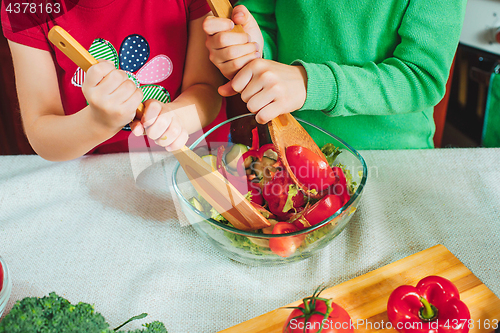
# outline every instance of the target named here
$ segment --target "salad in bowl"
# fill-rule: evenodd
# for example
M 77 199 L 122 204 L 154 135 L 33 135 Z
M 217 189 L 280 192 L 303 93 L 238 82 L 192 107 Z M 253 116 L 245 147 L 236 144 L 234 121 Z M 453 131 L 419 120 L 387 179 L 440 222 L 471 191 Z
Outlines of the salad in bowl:
M 324 247 L 344 229 L 358 205 L 367 178 L 367 167 L 361 155 L 340 139 L 313 124 L 298 119 L 301 124 L 315 139 L 325 158 L 321 158 L 306 148 L 297 145 L 286 148 L 286 157 L 291 169 L 300 181 L 301 187 L 294 183 L 269 137 L 267 126 L 257 125 L 252 114 L 246 114 L 219 124 L 196 141 L 190 148 L 199 154 L 214 170 L 219 172 L 246 197 L 269 222 L 269 227 L 255 230 L 238 230 L 196 192 L 183 171 L 177 164 L 173 174 L 174 189 L 183 212 L 199 235 L 227 256 L 237 261 L 252 265 L 271 265 L 301 260 L 309 257 Z M 212 132 L 229 130 L 230 136 L 226 142 L 214 142 L 209 139 Z

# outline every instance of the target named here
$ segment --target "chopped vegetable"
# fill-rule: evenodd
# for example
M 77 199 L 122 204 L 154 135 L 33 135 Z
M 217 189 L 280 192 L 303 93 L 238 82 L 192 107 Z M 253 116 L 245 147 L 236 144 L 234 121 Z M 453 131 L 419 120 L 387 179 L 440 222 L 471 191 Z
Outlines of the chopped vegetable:
M 33 297 L 27 297 L 20 301 L 17 301 L 13 308 L 0 323 L 0 333 L 40 333 L 44 332 L 73 333 L 109 333 L 117 331 L 124 325 L 121 325 L 115 329 L 111 329 L 103 316 L 95 311 L 92 305 L 81 302 L 75 305 L 72 304 L 67 300 L 53 292 L 46 296 L 41 298 Z M 130 333 L 168 333 L 163 323 L 159 322 L 151 322 L 153 323 L 143 325 L 146 329 L 127 331 Z M 143 314 L 132 318 L 123 324 L 126 324 L 133 320 L 145 318 L 148 314 Z
M 330 143 L 326 143 L 321 149 L 321 150 L 325 156 L 330 166 L 333 166 L 336 159 L 339 154 L 341 154 L 341 150 Z
M 205 162 L 211 166 L 212 170 L 216 170 L 216 165 L 217 157 L 209 154 L 210 155 L 205 155 L 201 157 Z
M 243 154 L 248 151 L 248 147 L 242 144 L 234 144 L 228 153 L 226 154 L 225 159 L 226 165 L 230 168 L 236 171 L 238 162 L 241 159 Z
M 200 211 L 201 212 L 205 211 L 204 210 L 204 207 L 202 205 L 197 199 L 193 197 L 189 201 L 193 207 Z
M 210 210 L 211 215 L 210 217 L 215 220 L 222 223 L 227 224 L 229 223 L 227 219 L 218 212 L 217 211 L 217 210 L 212 207 Z

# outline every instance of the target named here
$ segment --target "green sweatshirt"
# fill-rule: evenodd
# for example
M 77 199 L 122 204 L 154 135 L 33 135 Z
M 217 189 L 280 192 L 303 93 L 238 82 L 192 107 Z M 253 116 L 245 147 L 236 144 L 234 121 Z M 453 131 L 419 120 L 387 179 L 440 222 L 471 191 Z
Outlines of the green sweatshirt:
M 260 25 L 265 40 L 264 57 L 288 64 L 301 64 L 306 69 L 308 78 L 306 101 L 302 108 L 294 112 L 294 116 L 311 122 L 338 136 L 356 149 L 385 149 L 432 148 L 434 131 L 433 108 L 444 95 L 446 82 L 458 42 L 465 10 L 466 0 L 242 0 L 238 3 L 245 5 L 252 13 Z

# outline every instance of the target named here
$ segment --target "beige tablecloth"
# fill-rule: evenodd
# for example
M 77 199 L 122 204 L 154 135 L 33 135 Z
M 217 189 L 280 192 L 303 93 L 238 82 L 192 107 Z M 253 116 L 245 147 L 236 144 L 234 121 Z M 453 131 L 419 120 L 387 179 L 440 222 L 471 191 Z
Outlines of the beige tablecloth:
M 149 318 L 129 325 L 130 329 L 140 327 L 141 323 L 156 320 L 164 321 L 169 332 L 216 332 L 309 295 L 320 284 L 332 286 L 437 244 L 443 244 L 495 293 L 500 296 L 500 149 L 437 149 L 416 151 L 363 151 L 370 173 L 360 207 L 343 233 L 317 255 L 302 262 L 276 267 L 252 267 L 237 263 L 217 252 L 178 217 L 170 190 L 171 174 L 175 161 L 170 155 L 141 153 L 84 157 L 73 161 L 52 163 L 35 156 L 0 156 L 0 254 L 8 264 L 13 278 L 13 292 L 7 311 L 18 300 L 28 296 L 42 296 L 54 291 L 74 302 L 82 301 L 95 304 L 95 308 L 107 318 L 111 325 L 116 325 L 134 315 L 147 311 Z

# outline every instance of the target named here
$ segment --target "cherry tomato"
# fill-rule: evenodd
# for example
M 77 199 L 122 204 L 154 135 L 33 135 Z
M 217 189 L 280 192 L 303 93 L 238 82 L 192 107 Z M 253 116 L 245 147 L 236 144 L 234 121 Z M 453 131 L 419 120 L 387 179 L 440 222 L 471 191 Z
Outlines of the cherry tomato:
M 295 236 L 275 238 L 271 238 L 269 242 L 269 246 L 272 251 L 276 254 L 282 257 L 287 257 L 294 253 L 301 244 L 303 240 L 304 236 L 300 235 L 301 236 Z M 278 222 L 273 229 L 272 234 L 282 234 L 291 233 L 299 230 L 292 224 L 287 222 Z
M 318 332 L 327 333 L 353 333 L 354 331 L 349 314 L 341 307 L 329 299 L 320 298 L 314 295 L 311 297 L 305 298 L 299 308 L 292 311 L 292 312 L 287 319 L 283 328 L 283 333 L 314 333 Z M 325 314 L 329 311 L 327 310 L 331 310 L 326 319 Z M 306 309 L 304 302 L 309 303 Z M 323 324 L 322 330 L 320 332 L 321 324 Z
M 343 198 L 337 195 L 333 194 L 329 194 L 324 197 L 308 209 L 299 220 L 306 220 L 310 226 L 317 224 L 323 221 L 334 214 L 336 212 L 342 207 L 344 203 Z M 300 225 L 295 224 L 296 226 L 300 228 Z M 304 223 L 301 224 L 304 225 Z
M 311 150 L 301 146 L 290 146 L 286 148 L 286 157 L 291 169 L 298 180 L 310 190 L 315 190 L 320 192 L 331 186 L 336 180 L 335 174 L 329 164 Z

